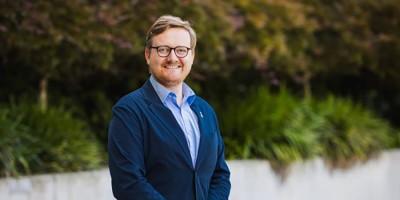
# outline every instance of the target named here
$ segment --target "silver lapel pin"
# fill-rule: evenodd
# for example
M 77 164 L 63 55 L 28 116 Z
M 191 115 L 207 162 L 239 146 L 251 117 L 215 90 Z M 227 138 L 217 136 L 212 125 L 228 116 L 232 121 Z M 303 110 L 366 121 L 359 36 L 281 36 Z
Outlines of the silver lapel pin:
M 201 118 L 203 118 L 203 115 L 201 111 L 200 110 L 200 114 L 199 112 Z

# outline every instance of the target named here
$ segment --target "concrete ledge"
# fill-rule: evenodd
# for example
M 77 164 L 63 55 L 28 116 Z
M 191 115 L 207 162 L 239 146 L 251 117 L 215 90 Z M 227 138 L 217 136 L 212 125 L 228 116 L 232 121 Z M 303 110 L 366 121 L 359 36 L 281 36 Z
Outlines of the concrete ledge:
M 400 200 L 400 150 L 385 151 L 381 156 L 366 163 L 357 165 L 347 170 L 329 170 L 320 158 L 302 163 L 296 163 L 291 166 L 287 178 L 282 182 L 281 178 L 273 172 L 268 162 L 264 160 L 234 160 L 228 162 L 231 172 L 232 189 L 230 199 L 235 200 L 262 200 L 266 199 L 271 200 L 354 200 Z M 59 174 L 50 174 L 21 177 L 17 179 L 13 178 L 0 179 L 0 200 L 79 200 L 84 199 L 113 200 L 108 169 L 103 169 L 96 171 Z
M 243 200 L 247 199 L 258 200 L 266 199 L 271 200 L 372 200 L 396 200 L 400 199 L 400 150 L 383 152 L 376 160 L 375 158 L 364 164 L 358 164 L 349 169 L 343 170 L 339 169 L 329 170 L 321 159 L 317 159 L 303 163 L 296 163 L 289 168 L 289 174 L 283 183 L 280 177 L 273 173 L 267 161 L 230 161 L 229 165 L 232 171 L 232 190 L 230 199 L 235 200 Z
M 111 186 L 111 180 L 108 169 L 103 169 L 103 170 L 84 172 L 58 174 L 38 175 L 21 177 L 17 179 L 11 178 L 0 179 L 0 199 L 3 200 L 78 200 L 85 199 L 108 200 L 114 199 L 112 195 Z

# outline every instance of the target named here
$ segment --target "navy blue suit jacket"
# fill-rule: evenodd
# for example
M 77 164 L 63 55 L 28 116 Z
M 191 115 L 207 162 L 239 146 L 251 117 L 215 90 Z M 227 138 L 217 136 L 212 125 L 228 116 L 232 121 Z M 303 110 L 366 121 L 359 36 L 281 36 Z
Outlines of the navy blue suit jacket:
M 210 105 L 198 96 L 191 106 L 198 118 L 200 131 L 200 143 L 195 167 L 193 167 L 187 142 L 183 132 L 172 113 L 161 101 L 151 84 L 149 79 L 142 87 L 120 99 L 113 108 L 113 115 L 110 123 L 108 148 L 109 152 L 109 167 L 112 179 L 112 187 L 114 195 L 117 199 L 126 200 L 142 199 L 147 200 L 154 199 L 183 200 L 199 200 L 228 199 L 231 185 L 229 179 L 230 173 L 224 158 L 224 145 L 219 130 L 216 116 Z

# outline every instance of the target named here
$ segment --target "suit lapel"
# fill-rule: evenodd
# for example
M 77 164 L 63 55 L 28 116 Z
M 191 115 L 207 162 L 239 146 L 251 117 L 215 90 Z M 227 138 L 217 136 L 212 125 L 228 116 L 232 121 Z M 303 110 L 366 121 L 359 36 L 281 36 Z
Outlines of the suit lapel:
M 192 165 L 191 158 L 188 146 L 185 135 L 172 113 L 161 101 L 156 92 L 152 86 L 149 80 L 143 85 L 143 94 L 148 103 L 149 108 L 151 111 L 176 139 L 183 151 L 184 155 L 191 167 Z
M 206 131 L 206 120 L 204 114 L 204 113 L 198 105 L 196 101 L 196 99 L 191 106 L 192 110 L 196 113 L 198 119 L 199 125 L 200 135 L 200 139 L 197 157 L 196 162 L 196 166 L 198 166 L 202 161 L 205 155 L 204 155 L 207 148 L 207 142 L 208 136 Z

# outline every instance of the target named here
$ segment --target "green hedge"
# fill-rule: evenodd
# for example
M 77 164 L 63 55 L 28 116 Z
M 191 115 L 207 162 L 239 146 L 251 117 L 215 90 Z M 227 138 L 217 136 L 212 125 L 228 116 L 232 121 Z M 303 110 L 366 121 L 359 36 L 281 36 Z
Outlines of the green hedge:
M 400 133 L 369 110 L 348 100 L 338 98 L 331 96 L 321 100 L 311 99 L 306 100 L 297 98 L 284 89 L 277 93 L 272 93 L 265 86 L 248 92 L 247 97 L 231 97 L 228 102 L 223 102 L 216 106 L 226 147 L 226 155 L 228 159 L 268 159 L 275 169 L 283 169 L 293 161 L 309 159 L 320 156 L 334 166 L 348 166 L 356 161 L 362 161 L 366 160 L 383 149 L 400 146 Z M 63 172 L 94 169 L 104 164 L 106 159 L 104 150 L 89 130 L 85 122 L 76 118 L 73 110 L 62 107 L 50 107 L 44 112 L 39 110 L 36 106 L 26 103 L 12 103 L 0 106 L 0 176 L 15 176 L 33 173 Z
M 104 160 L 100 145 L 92 138 L 93 134 L 89 132 L 86 124 L 82 121 L 74 118 L 73 112 L 62 107 L 51 107 L 44 111 L 39 110 L 37 106 L 26 103 L 13 104 L 0 106 L 0 176 L 15 176 L 33 173 L 63 172 L 94 169 L 100 166 Z
M 399 132 L 394 130 L 387 122 L 377 117 L 371 111 L 349 101 L 331 96 L 323 100 L 303 99 L 296 98 L 283 88 L 278 94 L 271 93 L 265 86 L 257 89 L 250 91 L 246 97 L 231 97 L 224 107 L 220 106 L 219 116 L 226 147 L 227 159 L 244 159 L 261 158 L 268 159 L 276 169 L 283 168 L 294 161 L 308 159 L 320 156 L 326 159 L 331 164 L 337 166 L 347 166 L 356 160 L 361 161 L 365 160 L 382 149 L 393 147 L 399 144 Z

